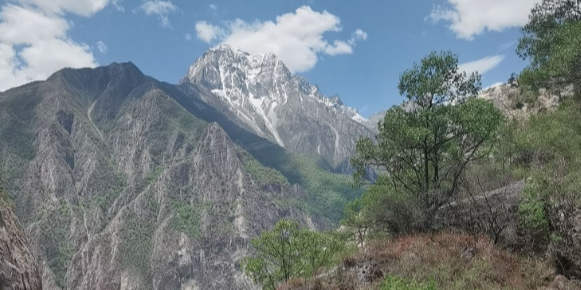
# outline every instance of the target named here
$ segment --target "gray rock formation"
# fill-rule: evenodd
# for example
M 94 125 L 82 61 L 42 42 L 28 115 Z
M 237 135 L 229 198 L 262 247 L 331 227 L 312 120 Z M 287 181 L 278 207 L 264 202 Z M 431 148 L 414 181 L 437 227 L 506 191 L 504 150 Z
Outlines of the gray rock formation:
M 42 290 L 42 284 L 41 276 L 35 259 L 30 252 L 28 240 L 10 206 L 5 200 L 4 194 L 0 187 L 0 289 L 5 290 Z
M 58 71 L 46 81 L 36 82 L 0 93 L 0 168 L 8 181 L 7 190 L 14 199 L 16 213 L 26 227 L 32 253 L 41 265 L 42 282 L 45 289 L 252 289 L 254 285 L 242 274 L 238 261 L 250 251 L 249 240 L 263 230 L 271 227 L 281 218 L 294 218 L 307 227 L 324 227 L 323 220 L 305 213 L 294 201 L 306 199 L 304 190 L 296 185 L 290 185 L 280 173 L 263 167 L 245 149 L 234 142 L 218 123 L 206 122 L 208 110 L 198 110 L 198 103 L 174 86 L 158 82 L 144 75 L 131 62 L 92 69 Z M 267 180 L 255 173 L 267 170 L 273 178 Z M 231 126 L 227 130 L 239 132 L 238 138 L 252 138 Z
M 283 147 L 295 152 L 310 156 L 320 156 L 333 167 L 340 167 L 353 153 L 357 139 L 361 136 L 367 137 L 373 134 L 363 125 L 366 121 L 356 110 L 345 106 L 337 96 L 329 97 L 323 96 L 317 87 L 308 83 L 305 78 L 291 74 L 284 64 L 272 54 L 258 54 L 252 55 L 226 45 L 220 45 L 206 53 L 193 64 L 181 82 L 186 92 L 191 84 L 202 87 L 212 93 L 201 95 L 202 100 L 223 113 L 240 126 Z
M 387 111 L 388 110 L 384 110 L 384 111 L 379 112 L 371 116 L 366 120 L 362 123 L 370 129 L 374 131 L 377 131 L 378 123 L 383 120 Z
M 513 249 L 521 249 L 525 243 L 525 238 L 519 233 L 518 222 L 518 210 L 525 182 L 519 182 L 479 195 L 477 195 L 453 202 L 441 207 L 438 211 L 434 219 L 434 225 L 437 230 L 455 228 L 478 234 L 483 233 L 488 234 L 493 241 L 506 247 Z

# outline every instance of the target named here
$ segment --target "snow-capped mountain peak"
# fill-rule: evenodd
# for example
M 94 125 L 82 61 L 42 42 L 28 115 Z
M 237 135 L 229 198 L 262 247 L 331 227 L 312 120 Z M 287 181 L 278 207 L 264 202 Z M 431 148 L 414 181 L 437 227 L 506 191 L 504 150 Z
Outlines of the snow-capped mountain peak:
M 308 141 L 302 140 L 319 129 L 313 131 L 313 126 L 324 127 L 331 139 L 339 140 L 342 134 L 352 134 L 356 131 L 364 132 L 365 128 L 360 123 L 364 120 L 355 109 L 345 106 L 338 96 L 327 97 L 322 94 L 317 86 L 309 83 L 304 77 L 293 75 L 280 59 L 270 53 L 249 54 L 240 49 L 225 45 L 220 45 L 209 50 L 190 67 L 188 73 L 181 81 L 182 85 L 193 84 L 203 86 L 215 95 L 214 99 L 206 101 L 214 105 L 220 105 L 232 114 L 237 121 L 258 134 L 284 147 L 294 148 L 301 153 L 312 151 L 322 155 L 329 153 L 325 147 L 331 147 L 332 156 L 327 156 L 331 164 L 336 164 L 344 159 L 355 144 L 356 138 L 349 137 L 349 141 L 344 144 L 336 142 L 330 146 L 322 140 L 321 136 L 312 135 Z M 302 138 L 297 138 L 296 133 L 300 134 Z M 350 132 L 343 133 L 344 128 Z M 307 144 L 298 144 L 303 141 Z

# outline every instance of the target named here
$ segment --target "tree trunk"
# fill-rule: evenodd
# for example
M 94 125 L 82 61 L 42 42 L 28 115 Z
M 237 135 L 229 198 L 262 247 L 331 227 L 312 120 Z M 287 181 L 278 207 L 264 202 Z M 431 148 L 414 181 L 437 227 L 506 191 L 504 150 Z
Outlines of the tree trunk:
M 427 141 L 424 141 L 424 147 L 423 151 L 424 159 L 424 180 L 425 184 L 424 185 L 424 190 L 426 195 L 428 194 L 430 181 L 429 172 L 429 163 L 428 156 Z

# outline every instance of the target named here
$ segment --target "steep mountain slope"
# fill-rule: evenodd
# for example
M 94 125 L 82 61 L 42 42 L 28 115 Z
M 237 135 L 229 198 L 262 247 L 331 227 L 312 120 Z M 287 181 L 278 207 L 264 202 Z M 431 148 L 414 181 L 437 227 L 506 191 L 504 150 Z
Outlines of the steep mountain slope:
M 346 167 L 346 161 L 354 151 L 355 143 L 360 136 L 371 136 L 371 132 L 361 124 L 364 120 L 354 109 L 345 106 L 337 96 L 330 98 L 323 96 L 316 86 L 310 84 L 302 77 L 292 75 L 285 65 L 272 54 L 258 54 L 252 55 L 226 45 L 221 45 L 208 51 L 191 66 L 188 73 L 180 83 L 186 92 L 189 86 L 200 86 L 213 94 L 202 94 L 202 100 L 223 113 L 240 126 L 285 148 L 304 155 L 321 157 L 332 167 Z
M 385 110 L 380 112 L 379 112 L 371 116 L 366 120 L 362 122 L 362 123 L 370 129 L 373 130 L 377 130 L 378 123 L 383 120 L 387 111 Z
M 232 141 L 252 155 L 259 163 L 280 172 L 291 184 L 299 184 L 306 189 L 306 198 L 297 204 L 312 214 L 319 215 L 338 223 L 342 216 L 342 209 L 348 200 L 354 199 L 360 195 L 363 190 L 352 187 L 352 177 L 345 175 L 332 173 L 327 171 L 333 169 L 323 160 L 317 160 L 293 153 L 278 145 L 243 128 L 213 107 L 203 101 L 211 93 L 202 87 L 191 84 L 180 88 L 161 82 L 160 87 L 169 95 L 170 95 L 192 114 L 208 122 L 216 122 L 225 130 Z M 255 174 L 263 178 L 265 174 Z M 329 169 L 324 170 L 320 167 Z
M 248 240 L 281 218 L 293 218 L 308 226 L 318 228 L 325 227 L 328 218 L 310 214 L 305 202 L 326 197 L 307 192 L 274 169 L 265 167 L 250 154 L 256 148 L 283 149 L 230 124 L 229 131 L 239 133 L 232 139 L 209 115 L 227 125 L 228 118 L 210 114 L 211 108 L 199 109 L 204 105 L 174 86 L 158 82 L 144 75 L 131 62 L 92 69 L 66 69 L 56 73 L 44 82 L 35 82 L 0 94 L 0 168 L 8 181 L 7 188 L 18 216 L 25 225 L 31 244 L 31 250 L 42 266 L 42 277 L 44 289 L 250 289 L 254 287 L 241 272 L 237 263 L 249 250 Z M 299 178 L 309 173 L 295 173 Z M 264 143 L 249 142 L 253 138 Z M 290 153 L 280 155 L 290 159 Z
M 42 290 L 42 284 L 41 276 L 35 259 L 32 255 L 29 248 L 28 240 L 9 204 L 6 200 L 4 193 L 0 187 L 0 289 L 7 290 Z

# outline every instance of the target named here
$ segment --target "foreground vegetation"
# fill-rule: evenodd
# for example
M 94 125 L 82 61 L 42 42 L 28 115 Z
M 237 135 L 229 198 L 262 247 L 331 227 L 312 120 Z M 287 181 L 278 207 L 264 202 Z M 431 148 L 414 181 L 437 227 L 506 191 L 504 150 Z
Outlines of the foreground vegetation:
M 262 286 L 264 290 L 274 290 L 279 283 L 288 281 L 294 277 L 309 277 L 318 270 L 331 264 L 342 254 L 346 252 L 347 248 L 346 243 L 335 233 L 319 233 L 300 227 L 296 222 L 280 220 L 272 230 L 263 232 L 260 237 L 253 240 L 252 244 L 257 252 L 255 256 L 246 258 L 243 262 L 243 268 L 248 275 Z
M 372 241 L 364 249 L 343 258 L 337 266 L 336 270 L 328 275 L 319 275 L 309 279 L 297 278 L 285 284 L 280 289 L 288 290 L 309 289 L 356 289 L 405 290 L 428 290 L 447 289 L 454 290 L 477 289 L 538 289 L 549 284 L 546 280 L 552 275 L 548 266 L 538 259 L 522 258 L 502 250 L 486 237 L 449 232 L 442 233 L 405 235 L 394 239 Z
M 450 52 L 432 53 L 401 75 L 399 89 L 407 103 L 390 109 L 379 124 L 377 139 L 360 139 L 352 163 L 356 170 L 353 178 L 367 190 L 362 197 L 346 205 L 342 222 L 343 232 L 349 235 L 344 244 L 360 246 L 357 253 L 344 256 L 341 263 L 321 265 L 320 272 L 311 270 L 271 280 L 266 288 L 295 289 L 540 289 L 577 289 L 573 280 L 581 275 L 581 247 L 578 237 L 581 214 L 581 89 L 581 2 L 565 0 L 544 0 L 532 10 L 529 24 L 524 27 L 517 53 L 531 64 L 518 76 L 511 75 L 510 97 L 514 103 L 513 110 L 521 110 L 523 100 L 534 105 L 539 91 L 560 96 L 557 109 L 543 107 L 522 119 L 508 119 L 489 102 L 476 98 L 481 89 L 480 76 L 476 74 L 467 75 L 458 69 L 458 56 Z M 379 176 L 376 180 L 369 177 L 370 168 Z M 246 268 L 256 282 L 266 285 Z M 318 244 L 306 244 L 314 251 Z

